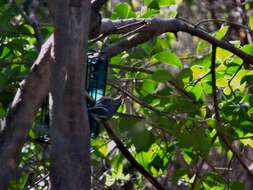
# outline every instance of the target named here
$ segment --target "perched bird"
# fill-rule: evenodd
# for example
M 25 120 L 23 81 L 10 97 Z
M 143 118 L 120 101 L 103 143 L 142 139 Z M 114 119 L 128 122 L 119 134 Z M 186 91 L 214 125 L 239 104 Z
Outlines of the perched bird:
M 88 107 L 89 119 L 90 126 L 91 132 L 91 136 L 93 137 L 97 137 L 99 133 L 99 120 L 101 120 L 105 121 L 110 119 L 116 112 L 122 101 L 120 96 L 114 99 L 109 97 L 104 97 L 102 98 L 94 105 L 90 107 Z
M 88 108 L 90 114 L 97 119 L 105 120 L 109 120 L 116 112 L 122 101 L 121 98 L 121 96 L 118 97 L 113 99 L 113 98 L 108 97 L 104 97 L 99 100 L 93 107 Z

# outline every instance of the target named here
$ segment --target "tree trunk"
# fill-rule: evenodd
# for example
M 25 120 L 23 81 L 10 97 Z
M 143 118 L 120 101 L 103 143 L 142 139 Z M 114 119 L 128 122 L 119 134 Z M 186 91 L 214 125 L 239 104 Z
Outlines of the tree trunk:
M 54 16 L 55 34 L 55 43 L 54 50 L 56 63 L 52 65 L 51 69 L 52 73 L 51 78 L 51 89 L 53 101 L 53 120 L 51 132 L 52 143 L 51 166 L 51 175 L 52 189 L 70 189 L 90 189 L 90 146 L 89 142 L 90 138 L 89 126 L 87 113 L 86 102 L 84 98 L 86 52 L 89 28 L 90 8 L 90 0 L 55 0 L 52 7 Z

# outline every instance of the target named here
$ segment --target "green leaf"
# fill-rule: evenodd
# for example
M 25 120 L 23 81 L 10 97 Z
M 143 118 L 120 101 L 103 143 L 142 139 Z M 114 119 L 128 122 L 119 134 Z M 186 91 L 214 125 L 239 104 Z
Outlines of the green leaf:
M 157 170 L 162 169 L 163 171 L 166 167 L 166 165 L 164 163 L 164 159 L 163 159 L 159 156 L 157 156 L 152 160 L 153 161 L 149 164 Z
M 253 29 L 253 11 L 252 11 L 249 18 L 249 25 L 252 31 Z
M 151 0 L 144 0 L 144 5 L 147 6 L 153 1 Z
M 131 48 L 133 49 L 129 51 L 129 57 L 131 58 L 143 60 L 144 59 L 147 57 L 148 57 L 148 55 L 144 50 L 143 48 L 139 47 L 135 48 Z
M 24 46 L 29 44 L 30 43 L 26 40 L 24 39 L 16 39 L 14 40 L 13 40 L 7 44 L 7 46 L 8 48 L 16 50 L 23 53 L 24 51 L 25 46 L 24 48 Z
M 169 52 L 160 52 L 156 54 L 152 57 L 155 61 L 156 62 L 160 62 L 174 66 L 179 67 L 177 68 L 182 68 L 183 66 L 180 59 L 179 59 L 175 53 Z
M 243 183 L 239 182 L 233 182 L 231 186 L 231 190 L 245 190 L 245 185 Z
M 113 13 L 113 17 L 114 19 L 118 18 L 120 19 L 124 19 L 128 18 L 129 15 L 131 10 L 130 5 L 129 7 L 128 3 L 119 3 L 115 8 Z
M 178 136 L 179 141 L 182 147 L 190 148 L 192 147 L 202 155 L 204 156 L 207 155 L 212 145 L 211 146 L 211 142 L 210 137 L 209 137 L 205 134 L 205 130 L 202 128 L 193 127 L 190 132 L 185 130 L 180 134 Z
M 115 170 L 120 170 L 123 168 L 121 167 L 123 164 L 123 160 L 124 156 L 123 158 L 122 154 L 117 154 L 114 158 L 111 165 L 113 166 L 111 167 Z
M 153 0 L 148 6 L 149 9 L 160 10 L 160 8 L 159 4 L 157 0 Z
M 162 69 L 157 69 L 152 75 L 152 79 L 157 82 L 166 82 L 172 79 L 173 78 L 169 71 Z
M 241 49 L 243 51 L 253 56 L 253 44 L 248 44 L 244 45 Z
M 118 55 L 117 55 L 111 58 L 110 60 L 110 64 L 121 64 L 123 59 L 122 56 L 122 54 Z
M 206 54 L 204 53 L 207 52 L 210 48 L 211 47 L 209 43 L 203 40 L 200 40 L 197 45 L 197 47 L 196 51 L 198 55 Z
M 206 183 L 207 183 L 209 187 L 212 187 L 207 189 L 210 190 L 208 189 L 212 190 L 222 190 L 226 189 L 224 187 L 224 183 L 225 183 L 223 179 L 224 178 L 221 178 L 218 174 L 214 173 L 208 173 L 204 174 L 202 178 L 203 178 Z
M 229 28 L 228 26 L 222 25 L 218 32 L 217 31 L 216 38 L 220 40 L 224 37 L 227 32 Z
M 159 0 L 159 5 L 162 7 L 171 5 L 176 3 L 176 0 Z
M 156 82 L 154 82 L 154 81 L 149 79 L 145 79 L 143 83 L 142 89 L 146 92 L 149 93 L 153 93 L 155 91 L 156 87 Z
M 136 133 L 132 138 L 132 141 L 131 141 L 135 146 L 137 154 L 138 153 L 142 151 L 147 151 L 153 143 L 154 143 L 155 139 L 154 135 L 149 131 L 145 130 L 141 131 L 138 132 L 140 133 Z
M 190 64 L 190 66 L 199 65 L 199 66 L 210 67 L 211 63 L 211 54 L 209 54 L 200 58 L 194 59 Z
M 250 72 L 246 74 L 246 75 L 242 77 L 240 84 L 244 84 L 242 83 L 247 82 L 249 84 L 253 84 L 253 72 Z
M 245 82 L 249 83 L 247 84 L 252 84 L 253 82 L 253 75 L 247 75 L 243 77 L 240 83 L 243 84 Z
M 135 117 L 122 116 L 121 115 L 120 120 L 119 126 L 120 132 L 127 132 L 131 133 L 134 132 L 135 128 L 136 128 L 140 127 L 137 125 L 141 124 L 141 123 L 140 119 L 139 119 Z
M 0 118 L 2 118 L 6 116 L 6 111 L 3 107 L 2 103 L 0 103 Z
M 159 124 L 159 127 L 166 129 L 173 135 L 176 135 L 179 129 L 179 127 L 177 127 L 177 123 L 175 119 L 167 117 L 159 117 L 159 119 L 155 122 Z
M 182 69 L 177 76 L 177 79 L 181 80 L 186 83 L 190 81 L 191 79 L 192 81 L 193 74 L 192 70 L 189 68 L 184 68 L 186 69 Z
M 191 90 L 191 91 L 194 95 L 196 99 L 197 100 L 201 99 L 200 98 L 203 94 L 203 87 L 199 84 L 195 85 Z
M 176 169 L 172 176 L 172 180 L 173 184 L 177 184 L 178 180 L 183 177 L 183 176 L 188 175 L 189 171 L 186 169 Z
M 106 158 L 107 152 L 107 143 L 104 139 L 98 138 L 94 139 L 92 139 L 91 143 L 94 150 L 95 150 L 94 152 L 97 156 L 102 158 Z
M 0 6 L 2 6 L 8 3 L 8 1 L 6 0 L 0 0 Z
M 192 66 L 191 68 L 192 72 L 193 80 L 197 80 L 205 75 L 209 72 L 209 69 L 205 67 L 196 65 L 197 66 Z
M 155 15 L 159 14 L 159 10 L 149 9 L 147 9 L 143 15 L 142 17 L 145 18 L 149 18 Z
M 217 48 L 216 55 L 217 55 L 217 59 L 222 63 L 233 55 L 232 54 L 230 51 L 220 48 Z
M 168 6 L 176 3 L 176 0 L 155 0 L 156 2 L 159 3 L 160 7 Z M 148 6 L 148 5 L 154 1 L 154 0 L 148 0 L 144 0 L 144 5 Z

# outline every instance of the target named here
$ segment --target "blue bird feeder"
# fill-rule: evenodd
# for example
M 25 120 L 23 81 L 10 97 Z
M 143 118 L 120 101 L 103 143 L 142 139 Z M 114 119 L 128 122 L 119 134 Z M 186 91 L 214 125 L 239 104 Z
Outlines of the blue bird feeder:
M 106 87 L 107 73 L 108 64 L 108 60 L 106 57 L 100 56 L 96 53 L 92 54 L 91 53 L 88 57 L 87 63 L 86 78 L 86 89 L 88 93 L 93 99 L 95 102 L 102 98 L 105 94 Z
M 92 54 L 88 54 L 87 62 L 86 75 L 86 81 L 85 88 L 88 93 L 92 98 L 94 100 L 93 102 L 89 102 L 87 103 L 88 109 L 93 107 L 95 103 L 99 100 L 105 95 L 106 85 L 107 76 L 108 60 L 106 57 L 101 56 L 100 57 L 98 53 L 94 53 Z M 41 142 L 47 142 L 49 138 L 49 128 L 50 124 L 49 113 L 49 96 L 47 96 L 43 103 L 41 107 L 41 114 L 36 128 L 37 132 L 37 137 L 36 139 Z M 92 137 L 96 137 L 98 135 L 99 131 L 99 123 L 92 117 L 90 113 L 89 114 L 89 118 L 91 135 Z

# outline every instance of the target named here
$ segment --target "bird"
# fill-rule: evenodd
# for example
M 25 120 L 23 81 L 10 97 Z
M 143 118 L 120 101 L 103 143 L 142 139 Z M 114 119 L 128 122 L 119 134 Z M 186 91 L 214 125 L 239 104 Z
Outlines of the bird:
M 116 98 L 106 97 L 107 96 L 103 97 L 90 107 L 88 107 L 89 120 L 91 133 L 91 137 L 94 138 L 98 136 L 99 132 L 100 121 L 106 121 L 112 118 L 112 117 L 116 112 L 122 101 L 122 100 L 121 96 L 120 96 Z
M 113 98 L 105 96 L 106 97 L 103 97 L 99 100 L 96 103 L 93 107 L 88 108 L 89 113 L 95 118 L 99 120 L 103 120 L 105 121 L 111 119 L 113 115 L 114 115 L 121 104 L 122 100 L 122 97 L 120 96 Z

